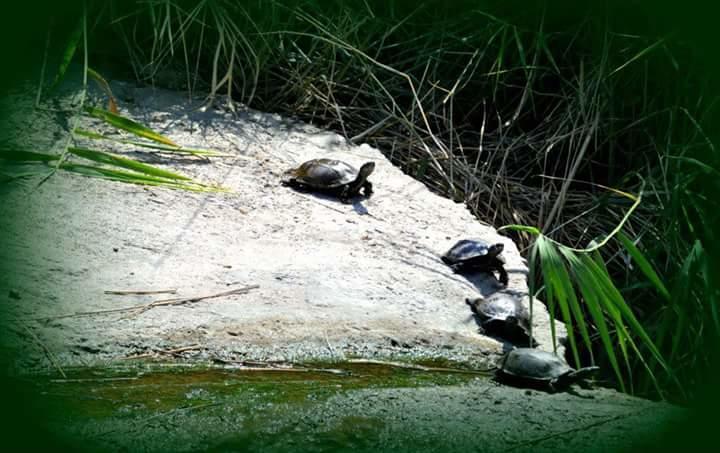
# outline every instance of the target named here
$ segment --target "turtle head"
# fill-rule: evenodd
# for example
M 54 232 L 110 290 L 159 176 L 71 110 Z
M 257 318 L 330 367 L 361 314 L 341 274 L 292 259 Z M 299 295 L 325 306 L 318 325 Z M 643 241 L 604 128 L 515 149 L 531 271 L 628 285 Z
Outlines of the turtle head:
M 280 178 L 281 183 L 286 185 L 290 183 L 291 181 L 295 179 L 296 175 L 296 169 L 294 168 L 290 168 L 292 169 L 285 170 L 282 174 Z
M 374 171 L 375 167 L 375 163 L 371 161 L 362 165 L 360 169 L 358 174 L 358 178 L 364 180 Z
M 346 189 L 347 196 L 355 196 L 361 188 L 364 190 L 365 197 L 369 197 L 373 194 L 372 187 L 372 183 L 367 180 L 368 176 L 375 170 L 375 163 L 371 161 L 362 165 L 359 170 L 356 178 Z
M 504 244 L 500 243 L 496 243 L 489 246 L 488 250 L 488 254 L 494 256 L 498 255 L 503 252 L 504 248 Z

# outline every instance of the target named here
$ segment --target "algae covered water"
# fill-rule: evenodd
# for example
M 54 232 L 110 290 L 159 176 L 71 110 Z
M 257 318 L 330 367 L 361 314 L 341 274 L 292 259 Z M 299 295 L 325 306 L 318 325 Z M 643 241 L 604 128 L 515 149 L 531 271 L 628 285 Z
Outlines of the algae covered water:
M 25 379 L 30 397 L 41 409 L 54 444 L 87 451 L 429 451 L 551 451 L 581 449 L 594 451 L 615 450 L 627 445 L 630 437 L 640 438 L 683 416 L 683 411 L 661 403 L 640 400 L 606 389 L 553 394 L 501 386 L 483 374 L 413 369 L 367 363 L 320 364 L 294 369 L 234 369 L 229 367 L 164 365 L 159 363 L 122 367 L 66 370 L 67 377 L 34 376 Z

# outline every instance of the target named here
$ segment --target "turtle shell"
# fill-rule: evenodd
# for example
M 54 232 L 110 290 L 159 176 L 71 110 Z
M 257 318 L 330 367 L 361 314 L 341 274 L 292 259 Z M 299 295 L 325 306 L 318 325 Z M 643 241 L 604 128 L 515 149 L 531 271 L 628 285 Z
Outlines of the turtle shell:
M 479 319 L 482 330 L 487 334 L 500 337 L 517 345 L 530 346 L 530 318 L 529 313 L 522 303 L 521 299 L 506 293 L 498 292 L 486 298 L 467 299 L 466 301 Z
M 298 167 L 290 170 L 286 172 L 286 176 L 300 183 L 314 188 L 325 189 L 339 188 L 352 182 L 357 178 L 358 172 L 356 168 L 345 162 L 333 159 L 322 158 L 310 160 L 305 162 Z
M 583 378 L 599 370 L 598 366 L 589 366 L 576 370 L 571 367 L 560 357 L 553 353 L 530 348 L 518 348 L 507 353 L 497 374 L 498 379 L 512 385 L 523 387 L 531 387 L 551 391 L 559 390 L 576 382 L 582 383 Z
M 529 348 L 517 348 L 507 353 L 502 363 L 501 370 L 503 374 L 531 381 L 545 382 L 549 383 L 575 371 L 565 361 L 555 354 L 545 351 Z
M 464 239 L 459 241 L 454 245 L 441 257 L 444 262 L 449 265 L 460 264 L 466 261 L 478 259 L 483 257 L 489 261 L 495 258 L 504 263 L 504 259 L 500 256 L 505 246 L 501 243 L 496 243 L 492 244 L 486 241 L 479 239 Z

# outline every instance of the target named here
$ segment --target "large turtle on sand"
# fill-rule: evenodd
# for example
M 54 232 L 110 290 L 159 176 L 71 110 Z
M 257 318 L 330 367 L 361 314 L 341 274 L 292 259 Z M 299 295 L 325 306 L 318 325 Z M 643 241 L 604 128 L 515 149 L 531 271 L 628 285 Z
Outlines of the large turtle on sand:
M 505 355 L 500 368 L 495 375 L 499 381 L 520 387 L 530 387 L 553 392 L 567 388 L 573 383 L 581 381 L 589 375 L 599 370 L 597 366 L 586 367 L 576 370 L 571 367 L 561 358 L 553 353 L 530 348 L 518 348 L 510 351 Z
M 488 272 L 492 273 L 497 270 L 499 276 L 498 280 L 507 287 L 508 281 L 508 274 L 504 267 L 505 261 L 501 254 L 504 248 L 503 243 L 498 243 L 492 244 L 479 239 L 464 239 L 459 241 L 448 250 L 441 258 L 443 262 L 457 272 L 473 271 Z
M 486 298 L 482 297 L 471 299 L 466 299 L 466 303 L 470 306 L 479 321 L 482 333 L 493 336 L 499 337 L 519 346 L 533 346 L 538 344 L 533 338 L 531 345 L 530 328 L 530 316 L 528 311 L 524 306 L 520 298 L 501 292 L 493 294 Z
M 308 189 L 338 196 L 340 200 L 346 203 L 352 198 L 358 195 L 362 188 L 366 197 L 370 197 L 372 193 L 372 183 L 366 179 L 374 170 L 375 162 L 367 162 L 358 170 L 349 164 L 339 160 L 322 158 L 306 161 L 298 167 L 287 170 L 283 175 L 282 184 L 293 186 L 299 189 Z

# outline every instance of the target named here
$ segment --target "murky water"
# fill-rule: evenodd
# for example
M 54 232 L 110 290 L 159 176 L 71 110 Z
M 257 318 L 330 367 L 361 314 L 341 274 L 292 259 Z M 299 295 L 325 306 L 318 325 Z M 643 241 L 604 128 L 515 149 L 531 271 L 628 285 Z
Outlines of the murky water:
M 266 437 L 273 436 L 273 445 L 278 448 L 298 442 L 304 433 L 295 431 L 292 419 L 332 397 L 363 389 L 411 388 L 460 385 L 478 377 L 479 374 L 424 371 L 372 364 L 314 364 L 306 368 L 289 370 L 235 369 L 224 367 L 187 367 L 156 364 L 139 367 L 66 370 L 67 378 L 62 379 L 40 376 L 31 380 L 47 411 L 51 431 L 64 438 L 82 440 L 84 446 L 103 449 L 156 450 L 234 449 L 254 445 L 253 450 L 267 444 Z M 345 417 L 330 430 L 322 430 L 322 445 L 351 446 L 355 444 L 354 438 L 363 438 L 382 427 L 382 421 L 358 412 Z
M 685 416 L 683 411 L 670 405 L 643 400 L 603 388 L 553 394 L 504 386 L 493 381 L 486 373 L 446 372 L 366 364 L 341 363 L 307 364 L 301 369 L 241 369 L 225 367 L 152 363 L 125 367 L 69 369 L 65 378 L 46 376 L 24 377 L 23 394 L 2 401 L 19 417 L 14 426 L 25 427 L 30 433 L 24 446 L 34 450 L 111 451 L 309 451 L 313 452 L 340 451 L 437 451 L 442 453 L 476 451 L 615 451 L 632 446 L 636 439 L 654 439 L 658 431 L 674 425 Z

